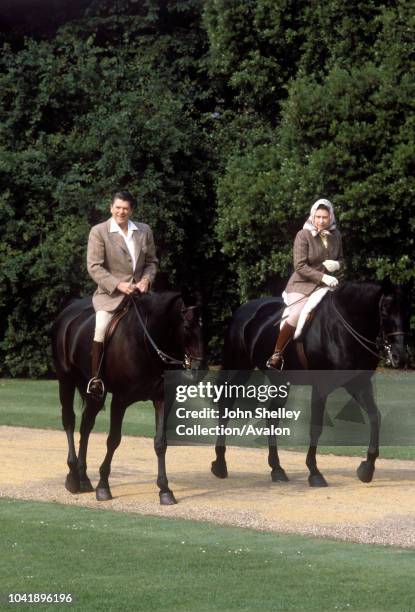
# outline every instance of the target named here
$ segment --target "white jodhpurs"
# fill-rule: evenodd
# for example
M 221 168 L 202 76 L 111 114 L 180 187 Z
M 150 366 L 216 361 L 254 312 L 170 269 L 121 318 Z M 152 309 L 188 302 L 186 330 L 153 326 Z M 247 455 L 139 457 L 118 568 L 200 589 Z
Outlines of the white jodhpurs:
M 96 321 L 95 328 L 94 341 L 99 342 L 104 342 L 105 332 L 109 323 L 112 318 L 113 314 L 112 312 L 102 311 L 96 311 Z
M 291 326 L 296 327 L 302 310 L 308 300 L 308 296 L 300 293 L 295 292 L 291 292 L 286 295 L 286 301 L 288 308 L 289 315 L 286 320 Z

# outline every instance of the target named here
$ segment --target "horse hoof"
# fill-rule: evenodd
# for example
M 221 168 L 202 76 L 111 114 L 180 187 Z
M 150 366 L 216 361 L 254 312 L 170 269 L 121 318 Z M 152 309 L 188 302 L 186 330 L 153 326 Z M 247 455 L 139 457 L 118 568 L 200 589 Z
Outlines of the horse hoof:
M 78 477 L 70 473 L 69 473 L 66 478 L 65 483 L 65 487 L 71 494 L 75 494 L 80 492 L 80 482 Z
M 109 488 L 101 488 L 97 487 L 95 491 L 96 493 L 96 499 L 99 501 L 108 501 L 113 499 L 111 492 Z
M 325 479 L 321 473 L 317 473 L 319 474 L 310 475 L 308 479 L 310 487 L 327 487 L 328 485 L 327 481 Z
M 91 482 L 89 478 L 87 478 L 80 481 L 80 487 L 79 492 L 82 493 L 89 493 L 94 491 L 94 487 L 93 487 Z
M 226 463 L 227 462 L 220 463 L 217 461 L 213 461 L 211 465 L 211 472 L 217 477 L 222 479 L 227 478 L 228 474 Z
M 367 461 L 362 461 L 360 465 L 357 470 L 357 475 L 361 482 L 368 483 L 372 481 L 375 468 L 373 464 Z
M 159 493 L 160 500 L 160 504 L 163 505 L 173 505 L 177 504 L 177 502 L 174 495 L 172 491 L 168 491 Z
M 284 469 L 280 467 L 272 470 L 271 475 L 272 482 L 289 482 L 289 479 Z

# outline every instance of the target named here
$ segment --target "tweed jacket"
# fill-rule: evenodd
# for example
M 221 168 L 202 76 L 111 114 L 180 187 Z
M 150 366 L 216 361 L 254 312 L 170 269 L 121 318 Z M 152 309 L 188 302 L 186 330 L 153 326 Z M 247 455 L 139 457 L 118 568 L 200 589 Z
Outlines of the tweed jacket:
M 313 236 L 309 230 L 303 229 L 297 233 L 295 240 L 293 252 L 294 270 L 285 289 L 286 293 L 295 292 L 301 293 L 305 295 L 311 293 L 315 286 L 322 284 L 322 278 L 324 274 L 330 274 L 321 263 L 326 260 L 337 260 L 342 266 L 343 260 L 342 240 L 340 232 L 336 229 L 332 231 L 327 236 L 327 249 L 319 235 Z
M 119 233 L 110 232 L 110 219 L 92 227 L 89 236 L 87 252 L 87 268 L 89 274 L 98 286 L 93 296 L 93 305 L 95 310 L 113 311 L 120 303 L 125 295 L 116 289 L 119 282 L 139 282 L 142 277 L 146 277 L 152 282 L 156 274 L 158 261 L 156 257 L 155 246 L 152 232 L 149 226 L 143 223 L 133 222 L 139 228 L 133 231 L 136 261 L 133 262 L 125 241 Z

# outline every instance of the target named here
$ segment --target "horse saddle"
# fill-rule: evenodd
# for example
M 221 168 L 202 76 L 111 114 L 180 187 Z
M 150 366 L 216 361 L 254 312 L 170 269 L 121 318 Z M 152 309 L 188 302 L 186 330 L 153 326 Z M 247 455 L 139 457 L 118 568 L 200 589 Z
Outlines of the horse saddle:
M 106 347 L 110 341 L 114 334 L 117 328 L 119 323 L 124 317 L 127 313 L 131 305 L 132 301 L 132 296 L 126 296 L 121 303 L 114 312 L 114 314 L 109 323 L 106 330 L 104 340 L 104 347 Z
M 297 353 L 301 364 L 304 369 L 308 369 L 308 364 L 304 349 L 303 339 L 312 319 L 313 319 L 315 310 L 317 306 L 325 296 L 330 289 L 326 287 L 321 287 L 309 294 L 307 301 L 302 309 L 294 336 L 294 341 L 296 344 Z M 284 311 L 281 326 L 288 315 L 288 306 Z

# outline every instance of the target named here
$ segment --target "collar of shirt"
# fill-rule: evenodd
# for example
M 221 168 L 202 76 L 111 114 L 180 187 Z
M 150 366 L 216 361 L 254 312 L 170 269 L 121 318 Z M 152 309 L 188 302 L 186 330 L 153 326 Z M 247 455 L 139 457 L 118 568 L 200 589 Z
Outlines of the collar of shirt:
M 122 230 L 113 218 L 111 216 L 110 225 L 110 230 L 108 231 L 112 232 L 119 233 L 124 237 L 126 236 Z M 137 225 L 136 227 L 135 223 L 130 220 L 128 220 L 128 230 L 127 239 L 130 239 L 134 230 L 138 230 Z

